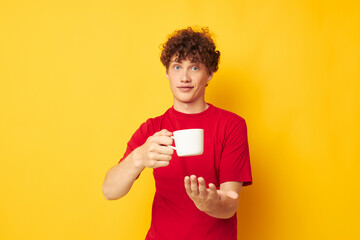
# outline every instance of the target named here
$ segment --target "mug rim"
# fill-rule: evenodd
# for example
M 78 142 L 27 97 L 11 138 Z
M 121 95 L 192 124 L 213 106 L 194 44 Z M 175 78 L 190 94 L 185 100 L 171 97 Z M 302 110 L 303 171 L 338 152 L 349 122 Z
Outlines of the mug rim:
M 204 129 L 198 128 L 191 128 L 189 129 L 184 129 L 173 131 L 173 133 L 179 132 L 194 131 L 199 130 L 197 131 L 201 130 L 199 131 L 204 131 Z

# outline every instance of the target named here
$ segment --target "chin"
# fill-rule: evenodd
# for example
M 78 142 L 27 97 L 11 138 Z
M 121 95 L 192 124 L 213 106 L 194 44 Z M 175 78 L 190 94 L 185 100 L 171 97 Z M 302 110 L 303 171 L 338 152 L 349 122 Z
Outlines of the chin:
M 180 100 L 181 103 L 184 103 L 189 104 L 193 102 L 192 100 Z
M 176 98 L 179 102 L 187 103 L 191 103 L 193 100 L 193 98 L 192 97 L 188 98 L 190 97 L 183 97 L 185 96 L 181 97 L 180 96 Z

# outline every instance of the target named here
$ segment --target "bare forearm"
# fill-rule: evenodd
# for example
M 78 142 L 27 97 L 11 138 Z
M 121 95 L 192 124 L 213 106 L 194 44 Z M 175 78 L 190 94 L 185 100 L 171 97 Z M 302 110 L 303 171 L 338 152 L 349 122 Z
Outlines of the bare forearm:
M 133 151 L 120 163 L 111 168 L 107 173 L 103 185 L 103 193 L 106 199 L 111 200 L 119 199 L 127 194 L 138 176 L 146 167 L 151 168 L 164 167 L 169 165 L 169 161 L 172 159 L 172 155 L 174 150 L 168 147 L 173 143 L 172 133 L 164 129 L 163 129 L 147 139 L 145 143 Z
M 226 198 L 228 199 L 221 201 L 220 200 L 214 209 L 210 211 L 205 211 L 206 215 L 207 213 L 208 215 L 216 218 L 225 219 L 231 218 L 236 212 L 238 208 L 238 200 Z
M 136 163 L 133 158 L 133 152 L 127 156 L 124 160 L 110 169 L 107 173 L 102 187 L 105 198 L 109 200 L 115 200 L 120 198 L 124 196 L 128 193 L 137 177 L 145 168 Z

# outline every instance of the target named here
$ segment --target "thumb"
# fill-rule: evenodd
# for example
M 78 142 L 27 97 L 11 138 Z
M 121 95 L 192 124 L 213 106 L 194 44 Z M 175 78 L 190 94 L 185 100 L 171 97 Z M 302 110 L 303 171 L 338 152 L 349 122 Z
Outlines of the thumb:
M 166 129 L 162 129 L 159 133 L 164 136 L 172 136 L 172 132 L 171 132 Z
M 238 199 L 239 195 L 239 194 L 234 191 L 227 191 L 217 190 L 218 193 L 222 199 L 225 198 L 230 198 L 236 200 L 234 199 Z

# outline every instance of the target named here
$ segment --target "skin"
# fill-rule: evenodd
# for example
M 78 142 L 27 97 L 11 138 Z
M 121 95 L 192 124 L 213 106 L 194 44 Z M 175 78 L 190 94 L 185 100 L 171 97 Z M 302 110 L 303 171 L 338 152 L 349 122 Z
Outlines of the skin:
M 217 190 L 214 184 L 210 183 L 207 189 L 205 181 L 202 177 L 197 178 L 195 175 L 185 176 L 184 182 L 185 188 L 188 195 L 192 200 L 197 208 L 202 211 L 213 217 L 226 219 L 232 217 L 235 213 L 238 208 L 238 199 L 240 191 L 242 186 L 242 182 L 225 182 L 220 185 L 220 190 Z
M 151 168 L 155 168 L 168 166 L 174 152 L 174 150 L 163 145 L 171 145 L 173 141 L 171 137 L 172 133 L 164 129 L 149 137 L 143 145 L 137 148 L 132 152 L 122 161 L 111 168 L 107 173 L 104 180 L 102 189 L 104 195 L 107 200 L 113 200 L 120 199 L 128 193 L 137 177 L 146 167 Z
M 173 144 L 172 133 L 165 129 L 163 129 L 148 138 L 146 142 L 131 153 L 121 162 L 113 167 L 107 173 L 103 185 L 103 192 L 106 199 L 111 200 L 119 199 L 128 193 L 137 177 L 146 167 L 151 168 L 165 167 L 168 166 L 172 157 L 174 150 L 166 146 Z M 191 114 L 202 112 L 208 108 L 208 104 L 204 101 L 206 84 L 211 80 L 213 75 L 206 67 L 203 63 L 196 63 L 186 59 L 180 62 L 173 55 L 166 73 L 173 95 L 174 105 L 174 109 L 180 112 Z M 220 189 L 216 189 L 215 185 L 211 183 L 206 184 L 204 178 L 192 175 L 184 177 L 184 186 L 188 195 L 198 209 L 213 217 L 226 219 L 231 217 L 235 214 L 238 207 L 238 199 L 243 182 L 225 182 L 220 185 Z
M 170 62 L 169 66 L 167 70 L 167 76 L 173 96 L 174 109 L 181 112 L 190 114 L 193 113 L 199 113 L 207 109 L 208 105 L 206 103 L 204 99 L 205 94 L 205 90 L 207 83 L 213 78 L 213 74 L 209 72 L 205 65 L 201 63 L 196 63 L 186 60 L 179 62 L 176 58 L 176 56 L 173 56 Z

